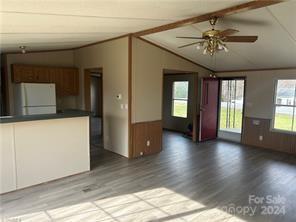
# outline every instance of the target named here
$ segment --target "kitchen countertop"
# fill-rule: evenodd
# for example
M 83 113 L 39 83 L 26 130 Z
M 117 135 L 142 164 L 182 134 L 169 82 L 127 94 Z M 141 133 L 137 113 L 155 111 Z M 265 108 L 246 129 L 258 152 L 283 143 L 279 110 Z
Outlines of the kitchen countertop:
M 54 119 L 69 118 L 78 117 L 89 116 L 90 114 L 90 112 L 81 110 L 63 110 L 65 111 L 58 112 L 55 114 L 47 114 L 33 115 L 13 116 L 0 116 L 0 124 L 9 123 L 19 122 L 30 121 L 43 120 Z

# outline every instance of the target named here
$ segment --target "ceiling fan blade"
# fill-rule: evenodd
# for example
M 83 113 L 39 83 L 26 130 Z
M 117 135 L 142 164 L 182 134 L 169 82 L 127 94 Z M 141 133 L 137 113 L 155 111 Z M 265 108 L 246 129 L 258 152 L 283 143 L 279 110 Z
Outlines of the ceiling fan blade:
M 228 37 L 224 37 L 226 38 L 222 40 L 225 42 L 251 42 L 249 43 L 254 42 L 258 39 L 258 36 L 226 36 Z
M 205 39 L 202 37 L 176 37 L 176 38 L 189 39 Z
M 219 36 L 225 37 L 223 36 L 229 36 L 234 34 L 240 31 L 233 29 L 227 29 L 225 30 L 220 32 Z
M 196 42 L 184 45 L 178 47 L 178 48 L 182 48 L 193 45 L 198 44 L 203 42 L 204 41 L 200 41 Z

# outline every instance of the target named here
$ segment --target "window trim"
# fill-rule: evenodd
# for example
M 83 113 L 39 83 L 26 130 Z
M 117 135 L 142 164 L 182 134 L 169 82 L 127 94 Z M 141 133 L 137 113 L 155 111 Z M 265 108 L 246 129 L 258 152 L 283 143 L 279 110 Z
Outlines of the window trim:
M 275 132 L 287 134 L 296 135 L 296 131 L 290 130 L 288 130 L 278 129 L 274 127 L 275 121 L 276 107 L 278 106 L 291 107 L 295 107 L 295 112 L 293 118 L 295 118 L 296 114 L 296 104 L 292 105 L 277 105 L 276 102 L 277 95 L 278 81 L 281 80 L 296 80 L 296 78 L 294 77 L 287 77 L 283 78 L 275 78 L 274 81 L 274 91 L 273 102 L 272 117 L 270 126 L 270 130 L 271 132 Z M 296 97 L 296 93 L 294 96 L 294 100 Z M 294 124 L 296 124 L 295 122 Z
M 189 98 L 189 80 L 173 80 L 172 85 L 172 89 L 171 106 L 171 116 L 174 118 L 179 118 L 186 119 L 188 118 L 188 114 Z M 174 96 L 174 86 L 176 82 L 187 82 L 188 86 L 187 91 L 187 99 L 181 98 L 183 99 L 175 99 Z M 174 101 L 185 101 L 187 102 L 186 117 L 179 116 L 175 116 L 174 113 Z

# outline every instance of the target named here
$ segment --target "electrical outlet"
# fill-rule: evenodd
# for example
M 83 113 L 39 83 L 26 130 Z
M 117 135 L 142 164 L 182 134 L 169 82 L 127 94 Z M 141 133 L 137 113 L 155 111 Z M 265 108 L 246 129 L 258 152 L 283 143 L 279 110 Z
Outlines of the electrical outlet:
M 253 125 L 259 126 L 260 124 L 260 120 L 253 120 L 252 123 L 253 121 Z
M 263 141 L 263 136 L 261 134 L 259 137 L 260 142 L 261 141 Z
M 150 140 L 147 140 L 146 144 L 149 148 L 150 144 Z

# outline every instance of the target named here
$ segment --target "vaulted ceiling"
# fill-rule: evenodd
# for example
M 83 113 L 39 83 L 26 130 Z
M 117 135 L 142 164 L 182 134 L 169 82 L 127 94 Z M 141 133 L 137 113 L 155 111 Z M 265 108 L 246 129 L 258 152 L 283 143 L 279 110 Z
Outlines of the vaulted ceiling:
M 46 50 L 71 48 L 139 31 L 191 17 L 200 15 L 244 3 L 249 1 L 238 0 L 114 0 L 2 0 L 0 12 L 1 20 L 1 51 L 6 52 L 19 50 L 19 46 L 24 45 L 30 50 Z M 241 31 L 237 35 L 259 35 L 258 41 L 252 44 L 236 43 L 229 43 L 230 53 L 220 53 L 215 57 L 205 56 L 193 46 L 181 49 L 177 47 L 191 41 L 189 40 L 176 39 L 175 36 L 200 36 L 202 31 L 209 29 L 209 23 L 205 22 L 144 36 L 148 40 L 160 45 L 196 62 L 215 70 L 243 69 L 254 68 L 296 67 L 296 28 L 294 24 L 296 20 L 296 1 L 291 1 L 226 17 L 218 21 L 217 29 L 233 28 Z
M 101 0 L 2 0 L 1 13 L 1 38 L 2 44 L 1 48 L 3 51 L 14 50 L 18 50 L 19 45 L 25 45 L 30 50 L 67 48 L 74 47 L 119 36 L 125 34 L 131 33 L 139 31 L 186 18 L 238 4 L 247 1 L 229 0 L 224 1 L 202 0 Z
M 248 69 L 281 68 L 296 67 L 296 1 L 292 1 L 286 2 L 229 16 L 218 20 L 216 28 L 221 30 L 229 28 L 236 29 L 241 31 L 235 35 L 258 35 L 258 40 L 254 43 L 226 43 L 229 49 L 228 53 L 222 51 L 215 56 L 203 55 L 201 50 L 197 50 L 195 45 L 183 48 L 178 48 L 179 46 L 197 41 L 186 39 L 179 39 L 175 36 L 201 36 L 202 32 L 211 28 L 209 22 L 204 22 L 180 28 L 157 33 L 145 36 L 146 39 L 160 45 L 203 65 L 212 69 L 221 71 L 226 70 Z

